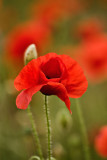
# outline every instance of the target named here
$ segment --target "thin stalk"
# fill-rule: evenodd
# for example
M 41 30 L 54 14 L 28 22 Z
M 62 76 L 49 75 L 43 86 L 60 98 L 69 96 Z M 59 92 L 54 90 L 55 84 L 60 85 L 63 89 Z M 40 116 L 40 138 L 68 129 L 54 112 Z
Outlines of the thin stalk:
M 32 127 L 32 131 L 35 141 L 38 151 L 39 157 L 40 155 L 41 160 L 44 160 L 41 147 L 40 142 L 36 128 L 35 122 L 31 111 L 30 106 L 28 106 L 27 110 L 29 117 Z
M 52 154 L 51 147 L 51 129 L 49 115 L 48 102 L 48 101 L 47 97 L 48 98 L 45 94 L 45 109 L 46 117 L 47 125 L 48 139 L 48 160 L 51 160 L 51 152 Z
M 85 160 L 91 160 L 89 148 L 88 138 L 86 129 L 84 121 L 81 110 L 81 107 L 79 103 L 78 99 L 76 99 L 76 109 L 79 123 L 81 135 L 82 140 L 83 144 L 83 147 Z

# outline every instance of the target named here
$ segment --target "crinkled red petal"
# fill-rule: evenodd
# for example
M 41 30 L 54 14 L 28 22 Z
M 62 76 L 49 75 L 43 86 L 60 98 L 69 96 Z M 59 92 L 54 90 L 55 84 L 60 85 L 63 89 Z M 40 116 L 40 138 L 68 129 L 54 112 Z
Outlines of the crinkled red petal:
M 36 86 L 35 86 L 31 88 L 24 90 L 18 95 L 16 100 L 16 104 L 19 109 L 26 109 L 28 106 L 32 98 L 33 94 L 34 94 L 38 91 L 40 90 L 43 85 L 44 84 Z
M 71 113 L 72 113 L 70 109 L 70 102 L 67 91 L 63 84 L 55 82 L 48 82 L 48 84 L 43 86 L 41 89 L 41 92 L 46 95 L 55 95 L 59 97 L 62 101 L 64 101 L 67 107 L 70 112 Z
M 16 78 L 14 82 L 14 84 L 15 88 L 19 91 L 23 89 L 27 89 L 32 87 L 33 86 L 44 83 L 45 80 L 46 82 L 46 78 L 44 74 L 40 71 L 39 67 L 39 63 L 37 59 L 34 59 L 31 61 L 24 67 Z
M 74 60 L 70 57 L 66 55 L 60 55 L 60 57 L 64 63 L 67 69 L 68 74 L 66 78 L 61 81 L 67 90 L 69 96 L 73 98 L 77 98 L 82 96 L 87 89 L 88 85 L 88 83 L 85 76 L 83 71 L 79 64 Z

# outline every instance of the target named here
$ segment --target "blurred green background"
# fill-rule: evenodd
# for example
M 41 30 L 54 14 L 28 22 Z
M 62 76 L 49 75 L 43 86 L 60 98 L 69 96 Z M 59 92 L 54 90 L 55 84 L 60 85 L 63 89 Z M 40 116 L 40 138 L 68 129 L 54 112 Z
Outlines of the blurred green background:
M 33 15 L 37 13 L 34 10 L 34 6 L 38 7 L 38 3 L 43 3 L 43 1 L 38 0 L 23 0 L 19 1 L 11 0 L 0 0 L 0 160 L 28 160 L 30 156 L 36 154 L 36 150 L 31 131 L 31 126 L 28 115 L 26 110 L 21 110 L 17 109 L 15 102 L 18 93 L 15 89 L 13 83 L 15 78 L 20 70 L 24 64 L 13 64 L 7 57 L 5 51 L 6 45 L 5 41 L 8 34 L 19 24 L 28 20 L 36 19 L 37 15 Z M 81 137 L 79 131 L 79 124 L 77 116 L 75 110 L 75 99 L 71 99 L 71 105 L 72 115 L 70 115 L 64 103 L 55 96 L 50 96 L 49 101 L 50 115 L 52 127 L 52 141 L 53 156 L 58 160 L 83 160 L 84 158 L 82 148 Z M 66 51 L 66 47 L 74 47 L 80 45 L 80 39 L 76 34 L 76 27 L 82 20 L 94 17 L 103 21 L 104 27 L 103 31 L 106 35 L 107 25 L 107 0 L 74 0 L 68 5 L 73 5 L 68 13 L 57 20 L 54 24 L 52 32 L 52 43 L 46 49 L 42 54 L 45 54 L 49 52 L 55 52 L 60 55 L 62 52 Z M 79 99 L 88 134 L 92 160 L 104 160 L 96 152 L 94 148 L 94 139 L 97 132 L 100 127 L 107 124 L 107 79 L 97 84 L 92 84 L 89 80 L 89 84 L 87 92 Z M 44 108 L 44 96 L 40 92 L 34 95 L 31 103 L 31 107 L 36 124 L 42 146 L 43 151 L 45 158 L 47 155 L 47 147 L 46 149 L 47 141 L 46 128 Z M 62 1 L 62 3 L 66 3 L 66 1 Z

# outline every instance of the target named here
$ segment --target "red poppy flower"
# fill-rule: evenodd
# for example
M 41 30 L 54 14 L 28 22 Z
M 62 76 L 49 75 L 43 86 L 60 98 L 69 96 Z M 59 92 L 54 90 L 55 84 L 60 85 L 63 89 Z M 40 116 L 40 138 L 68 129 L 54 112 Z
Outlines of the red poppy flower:
M 86 71 L 87 75 L 92 82 L 99 82 L 106 79 L 107 77 L 107 36 L 103 33 L 102 29 L 103 27 L 101 23 L 101 22 L 96 19 L 93 19 L 89 20 L 80 25 L 79 32 L 82 38 L 82 43 L 81 41 L 80 45 L 75 52 L 77 53 L 76 55 L 78 59 L 78 60 L 81 64 L 85 71 Z
M 50 28 L 42 22 L 42 20 L 36 22 L 35 21 L 29 22 L 27 22 L 23 24 L 19 25 L 9 34 L 7 38 L 7 42 L 5 46 L 6 46 L 6 52 L 9 53 L 9 57 L 13 59 L 13 60 L 16 59 L 18 60 L 22 59 L 24 53 L 26 48 L 31 44 L 35 44 L 39 53 L 43 52 L 44 48 L 45 50 L 47 46 L 47 44 L 49 44 L 50 39 L 51 35 Z
M 22 109 L 26 109 L 31 100 L 32 96 L 38 91 L 41 91 L 43 94 L 48 95 L 54 95 L 58 96 L 61 100 L 65 102 L 66 105 L 70 112 L 70 102 L 69 97 L 76 98 L 81 97 L 86 90 L 88 84 L 83 72 L 82 68 L 78 65 L 78 63 L 68 56 L 66 55 L 58 55 L 55 53 L 50 53 L 48 54 L 40 57 L 31 61 L 24 67 L 16 78 L 14 82 L 15 87 L 18 91 L 23 90 L 18 96 L 16 100 L 16 104 L 18 108 Z
M 56 24 L 56 22 L 64 17 L 65 17 L 72 14 L 72 13 L 76 11 L 77 13 L 80 10 L 81 6 L 79 2 L 75 0 L 76 1 L 72 0 L 66 0 L 66 4 L 64 0 L 54 0 L 56 1 L 50 0 L 45 0 L 45 1 L 37 3 L 34 3 L 31 9 L 32 15 L 34 18 L 36 15 L 36 18 L 39 18 L 44 20 L 44 23 L 48 23 L 47 24 L 52 26 L 52 28 L 55 22 Z
M 60 19 L 63 15 L 64 14 L 64 10 L 62 6 L 59 2 L 59 0 L 57 1 L 45 0 L 47 1 L 43 1 L 41 4 L 41 2 L 34 4 L 33 5 L 31 9 L 31 13 L 33 10 L 32 16 L 36 17 L 35 16 L 37 17 L 35 18 L 39 18 L 43 20 L 45 24 L 47 24 L 52 27 L 53 27 L 54 23 Z
M 107 77 L 107 38 L 103 37 L 105 36 L 100 37 L 102 36 L 96 38 L 99 38 L 97 39 L 92 39 L 92 40 L 81 45 L 77 52 L 78 53 L 77 56 L 78 60 L 81 64 L 85 71 L 86 71 L 87 75 L 92 82 L 99 82 L 106 79 Z
M 47 1 L 43 3 L 40 2 L 37 6 L 37 3 L 36 5 L 34 8 L 35 10 L 35 7 L 36 7 L 36 10 L 34 12 L 36 11 L 37 13 L 38 11 L 37 16 L 38 16 L 43 19 L 46 23 L 50 24 L 51 22 L 56 20 L 59 19 L 60 16 L 62 11 L 58 3 L 53 1 Z
M 95 141 L 95 148 L 99 155 L 101 155 L 103 157 L 107 157 L 107 126 L 105 126 L 101 128 L 98 135 L 96 136 Z
M 94 38 L 95 39 L 96 38 L 97 40 L 97 36 L 98 36 L 102 33 L 103 27 L 102 22 L 95 18 L 91 19 L 93 18 L 86 20 L 87 21 L 80 22 L 80 25 L 79 23 L 77 30 L 76 28 L 76 32 L 77 36 L 81 37 L 84 42 L 87 41 L 89 41 L 93 39 Z

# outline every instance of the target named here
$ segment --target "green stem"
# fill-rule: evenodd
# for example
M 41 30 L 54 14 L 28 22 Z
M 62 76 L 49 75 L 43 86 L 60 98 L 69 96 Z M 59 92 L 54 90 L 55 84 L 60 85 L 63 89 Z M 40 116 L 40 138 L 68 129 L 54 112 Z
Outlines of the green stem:
M 48 99 L 47 98 L 49 97 L 45 96 L 45 110 L 47 123 L 48 137 L 48 160 L 51 160 L 51 151 L 52 153 L 51 148 L 51 132 L 50 121 L 49 116 L 48 103 Z
M 38 149 L 38 153 L 41 159 L 42 160 L 44 160 L 41 147 L 40 142 L 36 128 L 33 116 L 29 105 L 27 109 L 27 110 L 30 120 L 32 127 L 32 131 L 35 141 L 36 144 Z
M 29 160 L 34 160 L 32 159 L 40 160 L 40 158 L 36 156 L 32 156 Z
M 87 133 L 86 128 L 84 122 L 83 115 L 82 117 L 81 107 L 79 103 L 78 99 L 76 99 L 76 107 L 78 118 L 80 129 L 82 139 L 83 145 L 84 154 L 85 160 L 91 160 L 90 155 L 89 146 Z

